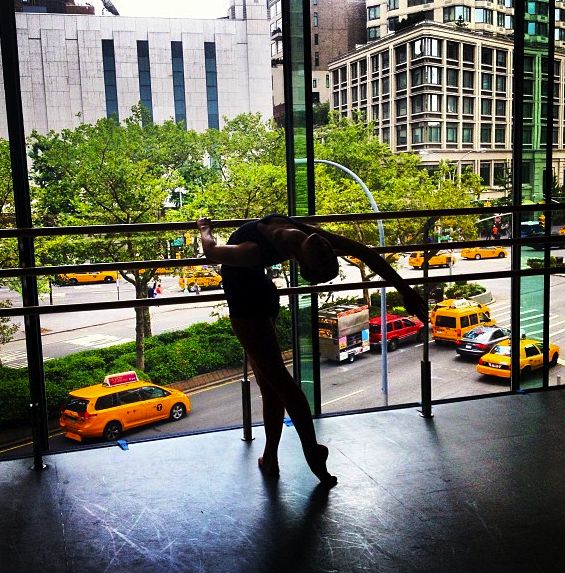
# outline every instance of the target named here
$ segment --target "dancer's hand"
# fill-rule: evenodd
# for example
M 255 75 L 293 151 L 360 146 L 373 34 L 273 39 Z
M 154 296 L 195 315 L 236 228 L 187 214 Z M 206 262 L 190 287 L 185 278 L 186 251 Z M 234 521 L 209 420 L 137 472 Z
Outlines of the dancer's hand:
M 200 231 L 211 231 L 212 227 L 212 223 L 210 218 L 206 217 L 202 217 L 202 218 L 197 219 L 196 224 Z

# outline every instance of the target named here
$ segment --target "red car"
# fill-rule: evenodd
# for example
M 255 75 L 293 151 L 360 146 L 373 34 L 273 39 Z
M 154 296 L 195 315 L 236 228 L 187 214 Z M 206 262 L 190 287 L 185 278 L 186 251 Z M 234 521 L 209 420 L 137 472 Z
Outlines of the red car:
M 393 314 L 387 314 L 387 333 L 388 349 L 392 351 L 396 350 L 399 344 L 404 342 L 413 341 L 418 342 L 422 340 L 424 325 L 417 317 L 404 317 Z M 373 317 L 369 322 L 369 332 L 371 348 L 380 349 L 381 343 L 381 316 Z

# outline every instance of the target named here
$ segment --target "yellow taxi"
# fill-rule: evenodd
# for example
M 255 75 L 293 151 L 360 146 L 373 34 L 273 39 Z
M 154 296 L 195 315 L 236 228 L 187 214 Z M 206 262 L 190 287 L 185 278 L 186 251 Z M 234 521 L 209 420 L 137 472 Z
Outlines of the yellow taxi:
M 184 271 L 183 275 L 180 276 L 179 281 L 179 287 L 184 290 L 184 288 L 193 289 L 197 284 L 200 289 L 209 288 L 222 288 L 222 276 L 212 269 L 202 269 L 200 270 L 196 270 Z
M 138 380 L 137 374 L 133 371 L 106 376 L 103 383 L 81 388 L 70 392 L 60 412 L 59 425 L 66 437 L 80 442 L 85 438 L 103 438 L 108 441 L 117 440 L 125 431 L 154 422 L 167 419 L 178 421 L 191 411 L 191 400 L 182 392 L 176 389 L 163 387 L 147 382 Z
M 561 235 L 565 235 L 565 226 L 562 226 L 559 231 L 560 236 Z
M 472 259 L 479 260 L 485 258 L 504 258 L 508 256 L 508 251 L 506 248 L 498 246 L 482 246 L 480 247 L 476 247 L 466 248 L 462 249 L 461 253 L 461 257 L 467 259 Z
M 72 273 L 62 274 L 57 276 L 58 281 L 65 284 L 73 285 L 102 282 L 107 283 L 115 283 L 120 274 L 116 271 L 110 270 L 108 271 L 99 271 L 79 273 Z
M 481 357 L 476 367 L 477 373 L 504 378 L 510 378 L 511 374 L 511 340 L 504 340 L 490 350 L 491 351 Z M 543 344 L 539 340 L 523 338 L 520 341 L 520 370 L 522 375 L 527 375 L 532 371 L 543 367 Z M 556 344 L 549 343 L 549 362 L 552 367 L 557 364 L 560 348 Z
M 438 267 L 443 267 L 447 268 L 455 264 L 456 259 L 454 254 L 443 251 L 441 251 L 429 258 L 428 264 L 429 268 Z M 423 251 L 417 251 L 411 253 L 408 260 L 408 264 L 415 269 L 421 269 L 424 263 L 424 255 Z

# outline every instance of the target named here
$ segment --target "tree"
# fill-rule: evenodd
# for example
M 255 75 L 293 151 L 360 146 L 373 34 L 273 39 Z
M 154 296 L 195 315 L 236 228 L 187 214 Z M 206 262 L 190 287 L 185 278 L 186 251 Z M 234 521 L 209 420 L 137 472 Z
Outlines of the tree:
M 132 115 L 119 125 L 113 118 L 101 119 L 94 124 L 82 124 L 75 129 L 44 135 L 34 132 L 30 139 L 30 155 L 33 161 L 32 176 L 37 185 L 35 192 L 36 214 L 41 224 L 63 226 L 78 225 L 150 223 L 165 220 L 164 204 L 171 191 L 185 183 L 179 170 L 203 160 L 203 149 L 196 133 L 185 130 L 182 125 L 169 121 L 159 125 L 144 120 L 146 111 L 139 106 L 132 109 Z M 42 242 L 39 249 L 42 256 L 54 263 L 67 263 L 136 261 L 162 258 L 166 253 L 167 240 L 171 238 L 165 235 L 133 234 L 125 232 L 119 235 L 47 239 Z M 136 364 L 141 370 L 144 366 L 144 338 L 151 333 L 148 308 L 135 308 L 136 316 Z M 156 268 L 120 272 L 121 276 L 135 287 L 136 299 L 146 298 L 148 284 L 154 277 Z

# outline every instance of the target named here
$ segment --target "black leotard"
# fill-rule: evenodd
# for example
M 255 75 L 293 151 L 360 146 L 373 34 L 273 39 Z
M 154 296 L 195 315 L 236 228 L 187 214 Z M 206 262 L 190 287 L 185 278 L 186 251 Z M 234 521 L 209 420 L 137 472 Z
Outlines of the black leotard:
M 261 260 L 260 265 L 252 267 L 244 267 L 234 266 L 223 264 L 221 270 L 224 289 L 231 317 L 252 319 L 275 318 L 279 311 L 279 297 L 276 287 L 265 271 L 265 267 L 281 263 L 289 258 L 278 253 L 275 247 L 261 233 L 258 228 L 259 223 L 268 223 L 274 218 L 281 218 L 291 221 L 298 229 L 304 226 L 283 215 L 271 214 L 259 220 L 246 223 L 232 233 L 227 244 L 235 245 L 250 241 L 255 243 L 259 246 Z

